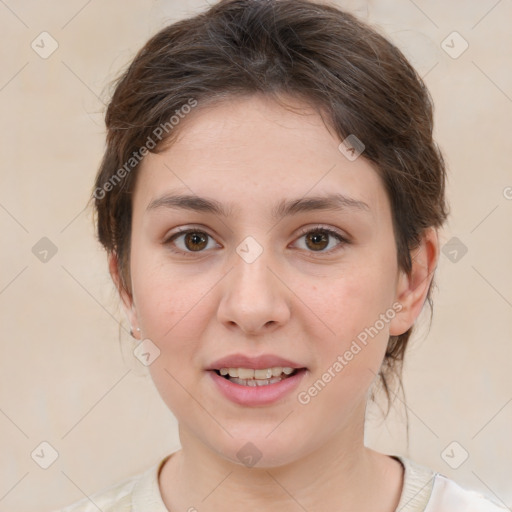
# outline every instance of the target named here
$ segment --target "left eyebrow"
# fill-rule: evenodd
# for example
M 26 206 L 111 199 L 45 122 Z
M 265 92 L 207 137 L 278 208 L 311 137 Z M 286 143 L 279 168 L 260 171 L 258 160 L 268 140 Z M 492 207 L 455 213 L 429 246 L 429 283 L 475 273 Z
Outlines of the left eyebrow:
M 330 194 L 323 196 L 315 196 L 291 200 L 284 200 L 274 207 L 272 211 L 272 216 L 274 220 L 279 220 L 287 216 L 303 212 L 316 211 L 339 211 L 352 210 L 370 213 L 370 208 L 367 203 L 341 194 Z
M 341 194 L 329 194 L 326 195 L 295 199 L 282 200 L 272 208 L 271 213 L 272 219 L 279 220 L 285 217 L 304 212 L 317 211 L 339 211 L 352 210 L 370 213 L 370 208 L 367 203 Z M 215 214 L 224 217 L 232 215 L 235 210 L 234 205 L 231 203 L 224 205 L 216 200 L 209 198 L 201 197 L 194 195 L 175 195 L 169 194 L 151 201 L 146 210 L 148 211 L 163 207 L 173 209 L 184 209 L 199 212 Z

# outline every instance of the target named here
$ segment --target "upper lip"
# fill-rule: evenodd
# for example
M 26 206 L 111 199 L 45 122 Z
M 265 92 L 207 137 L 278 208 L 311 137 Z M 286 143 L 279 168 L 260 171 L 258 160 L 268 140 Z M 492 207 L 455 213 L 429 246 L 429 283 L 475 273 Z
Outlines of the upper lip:
M 264 354 L 254 357 L 250 357 L 243 354 L 232 354 L 219 359 L 210 364 L 206 369 L 209 370 L 218 370 L 222 368 L 240 368 L 263 369 L 275 367 L 279 367 L 304 368 L 304 366 L 293 361 L 271 354 Z

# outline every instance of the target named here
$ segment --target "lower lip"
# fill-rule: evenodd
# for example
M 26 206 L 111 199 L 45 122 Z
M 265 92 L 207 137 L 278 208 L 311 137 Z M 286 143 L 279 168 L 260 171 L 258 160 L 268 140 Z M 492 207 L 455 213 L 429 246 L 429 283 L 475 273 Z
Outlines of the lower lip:
M 272 404 L 283 398 L 297 388 L 300 382 L 306 373 L 306 369 L 302 369 L 293 375 L 275 383 L 262 386 L 246 386 L 235 383 L 219 375 L 214 371 L 208 372 L 222 394 L 231 401 L 243 406 L 256 406 Z

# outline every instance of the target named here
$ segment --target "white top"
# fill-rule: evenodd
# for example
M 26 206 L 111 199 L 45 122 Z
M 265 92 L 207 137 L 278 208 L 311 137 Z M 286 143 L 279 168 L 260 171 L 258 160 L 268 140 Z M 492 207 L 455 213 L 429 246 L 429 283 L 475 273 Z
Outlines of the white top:
M 403 489 L 398 506 L 395 512 L 503 512 L 509 510 L 479 493 L 462 488 L 458 484 L 441 474 L 401 456 L 391 456 L 401 462 L 405 469 Z M 55 512 L 118 512 L 169 512 L 162 499 L 159 488 L 158 477 L 159 471 L 169 456 L 142 473 L 131 477 Z

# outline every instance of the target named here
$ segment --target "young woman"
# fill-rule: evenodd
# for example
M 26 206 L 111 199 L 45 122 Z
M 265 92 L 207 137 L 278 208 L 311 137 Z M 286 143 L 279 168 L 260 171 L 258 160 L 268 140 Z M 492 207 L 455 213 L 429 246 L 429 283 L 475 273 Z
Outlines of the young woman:
M 504 510 L 486 498 L 407 458 L 379 453 L 364 446 L 365 409 L 375 383 L 380 383 L 390 401 L 413 326 L 430 294 L 439 252 L 438 229 L 447 217 L 444 161 L 432 138 L 432 104 L 424 84 L 397 48 L 354 17 L 333 7 L 301 0 L 226 0 L 196 16 L 164 28 L 145 45 L 119 81 L 107 112 L 107 147 L 94 189 L 99 239 L 108 252 L 109 268 L 138 344 L 136 353 L 147 365 L 161 397 L 178 420 L 182 448 L 143 473 L 68 507 L 64 511 L 232 511 L 241 509 L 275 511 L 489 512 Z

